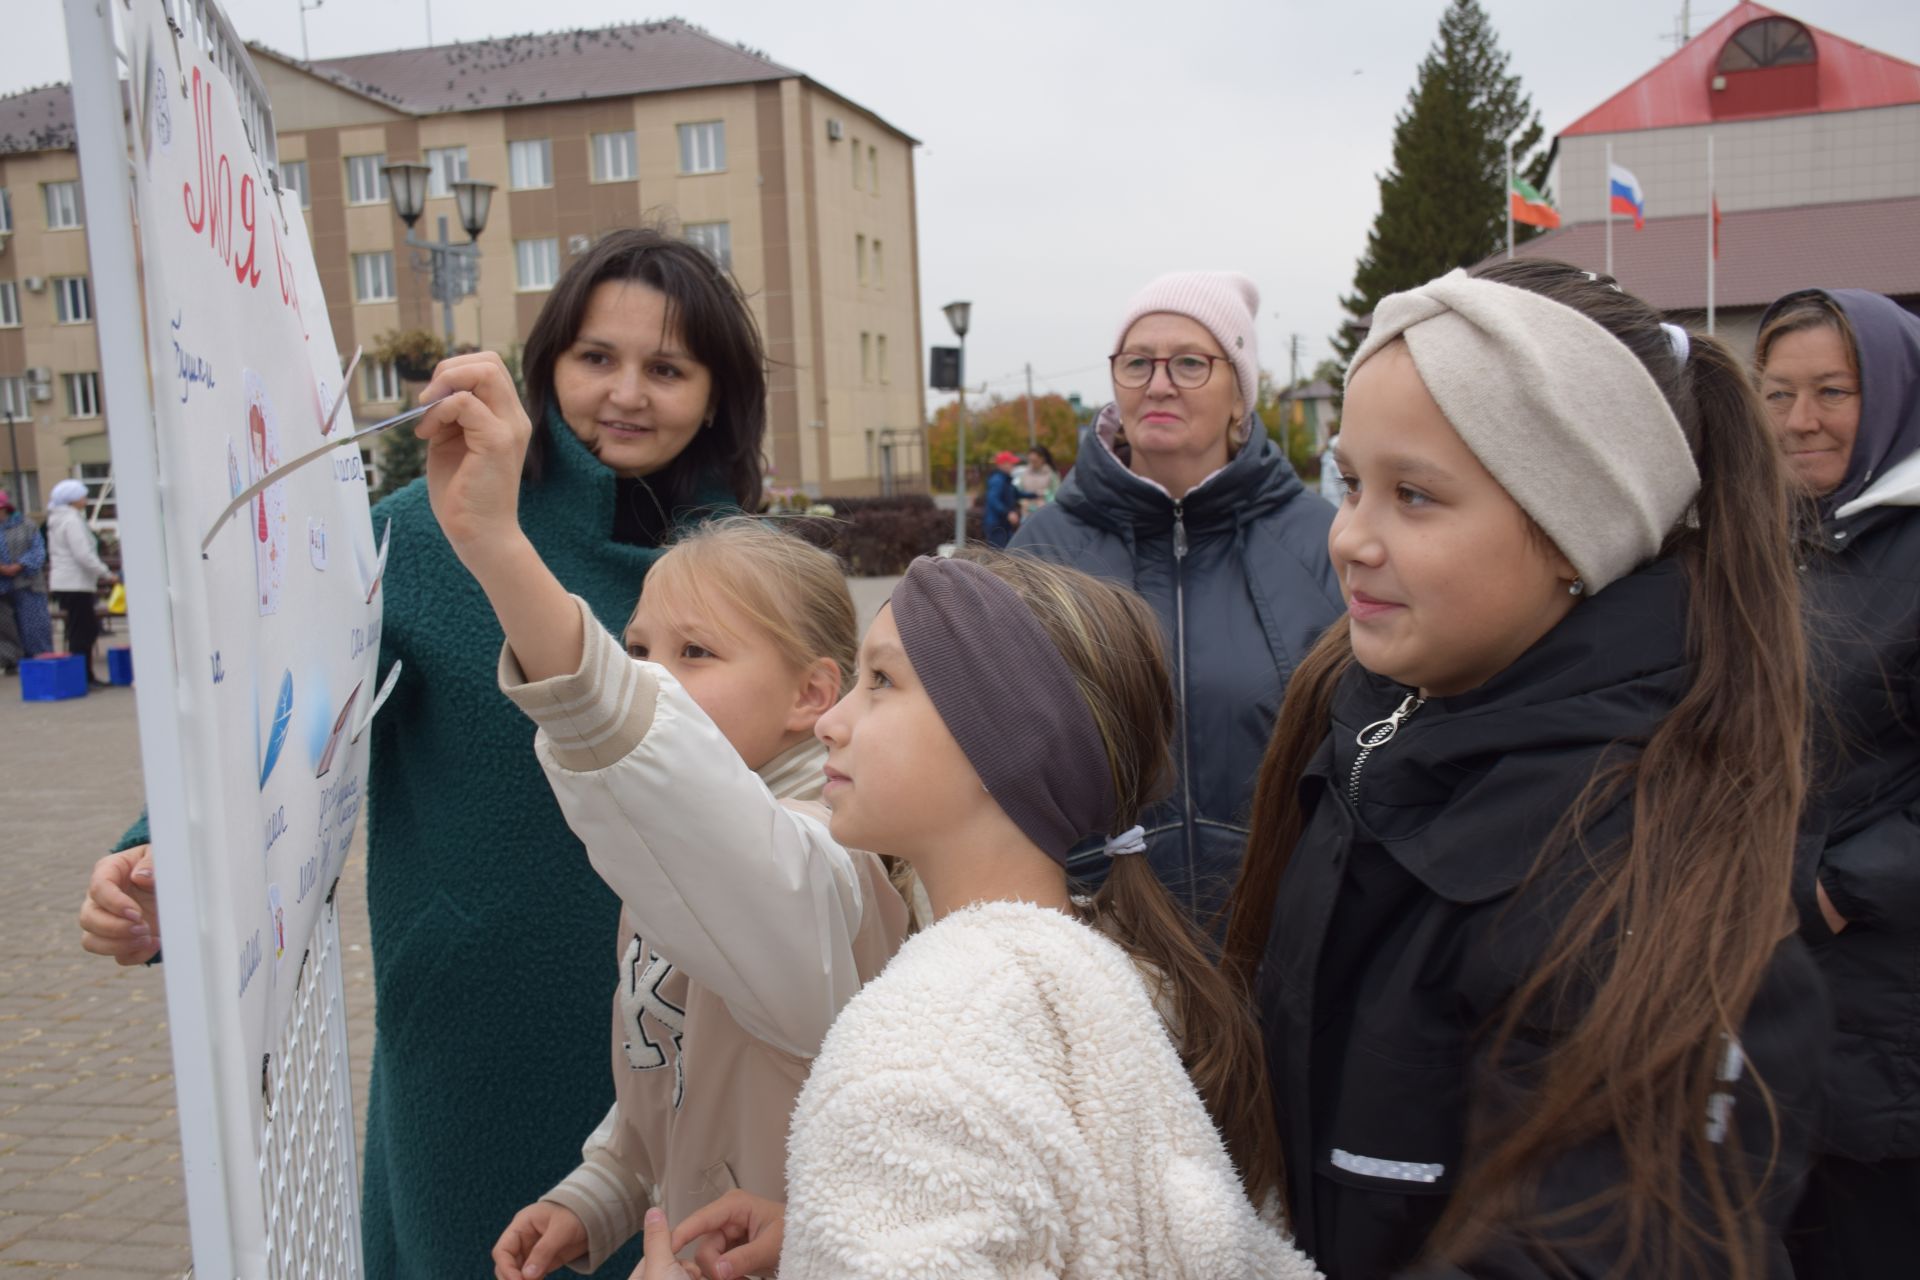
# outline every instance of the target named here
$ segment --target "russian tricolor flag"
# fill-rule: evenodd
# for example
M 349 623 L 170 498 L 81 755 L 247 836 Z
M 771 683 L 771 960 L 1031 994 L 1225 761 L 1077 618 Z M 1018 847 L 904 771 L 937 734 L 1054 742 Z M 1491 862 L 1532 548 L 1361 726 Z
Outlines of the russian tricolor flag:
M 1644 200 L 1641 187 L 1636 177 L 1628 170 L 1614 163 L 1609 168 L 1609 214 L 1632 216 L 1636 231 L 1644 228 Z

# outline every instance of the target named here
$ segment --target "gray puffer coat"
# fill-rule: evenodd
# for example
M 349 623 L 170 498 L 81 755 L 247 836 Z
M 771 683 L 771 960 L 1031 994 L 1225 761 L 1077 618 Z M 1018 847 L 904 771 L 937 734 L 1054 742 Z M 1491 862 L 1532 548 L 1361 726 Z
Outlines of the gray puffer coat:
M 1228 465 L 1176 502 L 1161 486 L 1135 475 L 1111 451 L 1119 413 L 1111 404 L 1081 436 L 1077 462 L 1053 501 L 1023 521 L 1011 548 L 1094 574 L 1140 593 L 1161 619 L 1180 709 L 1173 751 L 1177 775 L 1171 795 L 1145 815 L 1149 859 L 1165 886 L 1200 925 L 1211 930 L 1241 863 L 1255 779 L 1288 679 L 1322 631 L 1345 610 L 1326 546 L 1334 509 L 1305 487 L 1254 419 L 1248 441 Z M 1103 881 L 1107 863 L 1096 843 L 1071 854 L 1068 869 L 1078 880 Z

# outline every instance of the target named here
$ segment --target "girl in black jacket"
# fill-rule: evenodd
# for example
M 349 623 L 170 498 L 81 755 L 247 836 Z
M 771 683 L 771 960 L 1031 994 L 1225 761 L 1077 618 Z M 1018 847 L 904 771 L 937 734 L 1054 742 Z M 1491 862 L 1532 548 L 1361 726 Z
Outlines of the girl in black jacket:
M 1688 335 L 1606 280 L 1555 262 L 1508 262 L 1383 300 L 1350 372 L 1338 456 L 1348 489 L 1329 541 L 1350 609 L 1297 671 L 1261 772 L 1248 858 L 1235 895 L 1227 959 L 1254 988 L 1264 1026 L 1293 1230 L 1332 1280 L 1389 1276 L 1789 1276 L 1778 1232 L 1800 1184 L 1829 1017 L 1813 966 L 1792 934 L 1791 859 L 1800 801 L 1805 672 L 1784 478 L 1742 367 L 1714 340 Z
M 1857 290 L 1809 290 L 1780 298 L 1764 316 L 1756 350 L 1762 397 L 1796 477 L 1815 506 L 1801 544 L 1817 705 L 1810 797 L 1796 894 L 1805 938 L 1827 978 L 1837 1015 L 1838 1036 L 1813 1176 L 1789 1238 L 1799 1280 L 1905 1278 L 1920 1270 L 1920 588 L 1920 319 L 1881 295 Z

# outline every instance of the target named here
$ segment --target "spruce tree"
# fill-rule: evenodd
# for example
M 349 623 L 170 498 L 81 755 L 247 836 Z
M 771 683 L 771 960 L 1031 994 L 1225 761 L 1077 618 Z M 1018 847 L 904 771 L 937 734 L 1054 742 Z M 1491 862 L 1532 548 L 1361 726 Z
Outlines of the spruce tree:
M 1515 173 L 1544 190 L 1547 153 L 1522 160 L 1540 144 L 1543 129 L 1518 76 L 1508 74 L 1508 55 L 1502 51 L 1486 14 L 1475 0 L 1451 0 L 1396 126 L 1391 167 L 1380 179 L 1380 207 L 1355 274 L 1353 292 L 1341 301 L 1355 322 L 1366 319 L 1383 296 L 1418 285 L 1457 267 L 1470 266 L 1504 248 L 1507 199 L 1504 140 L 1514 132 Z M 1351 322 L 1331 337 L 1343 367 L 1359 342 Z M 1516 242 L 1537 233 L 1531 226 L 1515 225 Z

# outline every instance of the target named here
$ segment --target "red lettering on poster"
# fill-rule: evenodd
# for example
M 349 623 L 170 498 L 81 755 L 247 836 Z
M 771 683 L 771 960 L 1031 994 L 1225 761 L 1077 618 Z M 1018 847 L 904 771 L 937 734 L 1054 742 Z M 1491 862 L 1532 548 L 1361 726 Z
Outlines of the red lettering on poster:
M 191 97 L 193 101 L 197 162 L 195 178 L 183 184 L 183 205 L 188 224 L 195 233 L 205 231 L 210 247 L 224 265 L 232 268 L 236 281 L 257 289 L 261 274 L 257 259 L 258 202 L 254 177 L 243 171 L 239 189 L 238 224 L 246 239 L 242 254 L 236 255 L 234 247 L 235 217 L 234 166 L 230 156 L 216 146 L 213 125 L 213 84 L 197 67 L 193 70 Z M 287 299 L 286 274 L 282 269 L 282 300 Z

